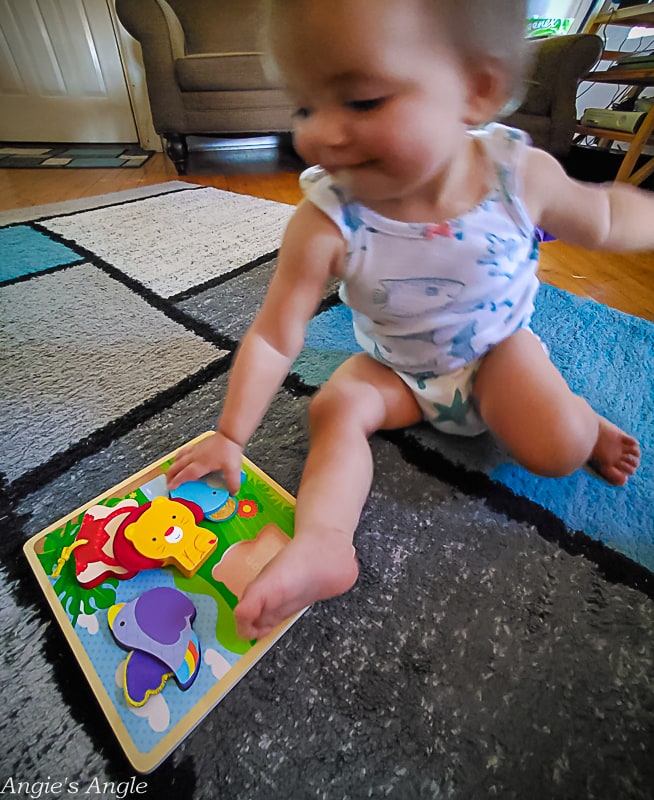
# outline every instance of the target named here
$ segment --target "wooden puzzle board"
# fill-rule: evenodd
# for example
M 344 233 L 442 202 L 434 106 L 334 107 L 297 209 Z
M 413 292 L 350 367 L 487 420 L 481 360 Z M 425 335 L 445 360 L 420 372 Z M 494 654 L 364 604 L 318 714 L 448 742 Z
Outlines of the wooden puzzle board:
M 215 523 L 204 520 L 200 525 L 216 532 L 218 548 L 191 579 L 185 577 L 173 567 L 143 571 L 129 580 L 108 579 L 95 589 L 83 589 L 76 578 L 74 557 L 65 562 L 57 578 L 52 575 L 65 547 L 73 543 L 85 512 L 93 505 L 112 505 L 129 496 L 145 504 L 153 494 L 165 493 L 165 472 L 175 456 L 176 450 L 46 528 L 26 542 L 24 550 L 42 590 L 126 756 L 136 770 L 145 774 L 156 768 L 304 612 L 292 616 L 262 640 L 247 642 L 237 636 L 233 612 L 240 590 L 293 533 L 294 498 L 246 458 L 243 463 L 245 479 L 237 496 L 238 510 L 230 520 Z M 194 602 L 197 612 L 193 628 L 201 643 L 201 667 L 194 683 L 184 692 L 171 677 L 159 694 L 152 695 L 142 707 L 129 706 L 119 679 L 128 653 L 113 640 L 107 620 L 108 608 L 118 603 L 131 601 L 148 589 L 167 585 L 182 591 Z

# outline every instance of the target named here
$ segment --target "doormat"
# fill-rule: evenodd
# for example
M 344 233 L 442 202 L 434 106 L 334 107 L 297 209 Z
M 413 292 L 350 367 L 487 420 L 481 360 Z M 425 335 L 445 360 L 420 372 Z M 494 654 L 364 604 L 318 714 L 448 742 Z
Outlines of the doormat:
M 14 144 L 0 143 L 0 168 L 134 168 L 143 166 L 155 151 L 147 151 L 134 144 Z

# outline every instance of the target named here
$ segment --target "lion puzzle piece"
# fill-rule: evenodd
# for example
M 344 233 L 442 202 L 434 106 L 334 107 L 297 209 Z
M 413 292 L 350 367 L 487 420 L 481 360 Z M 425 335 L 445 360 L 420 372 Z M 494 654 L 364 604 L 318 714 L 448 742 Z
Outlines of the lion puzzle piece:
M 114 541 L 114 552 L 122 564 L 138 571 L 170 565 L 174 566 L 187 577 L 192 577 L 216 548 L 218 540 L 216 534 L 196 524 L 203 519 L 202 510 L 195 504 L 181 499 L 172 499 L 156 496 L 152 502 L 138 508 L 122 522 Z
M 196 608 L 189 598 L 177 589 L 166 587 L 159 587 L 148 591 L 128 603 L 122 603 L 112 606 L 108 612 L 109 627 L 118 644 L 130 651 L 124 668 L 123 685 L 126 699 L 132 706 L 142 706 L 150 696 L 161 691 L 169 677 L 173 676 L 181 689 L 186 690 L 192 685 L 199 671 L 201 659 L 199 640 L 191 627 L 196 615 Z
M 165 497 L 155 497 L 153 501 L 141 506 L 128 498 L 114 507 L 95 505 L 86 512 L 74 542 L 63 550 L 52 576 L 57 578 L 66 561 L 74 554 L 77 581 L 86 589 L 94 588 L 110 577 L 127 581 L 141 571 L 173 565 L 186 577 L 192 577 L 216 548 L 218 540 L 214 533 L 197 525 L 205 516 L 198 505 L 183 499 L 172 500 Z

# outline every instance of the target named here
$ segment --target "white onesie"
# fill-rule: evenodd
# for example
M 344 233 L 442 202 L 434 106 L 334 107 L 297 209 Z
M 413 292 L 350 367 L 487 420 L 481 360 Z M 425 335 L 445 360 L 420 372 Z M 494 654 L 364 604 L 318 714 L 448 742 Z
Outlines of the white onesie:
M 490 164 L 491 187 L 485 199 L 467 214 L 440 224 L 408 223 L 386 218 L 346 197 L 345 193 L 320 166 L 303 171 L 300 182 L 307 198 L 332 219 L 347 242 L 347 256 L 340 294 L 342 301 L 352 309 L 355 337 L 364 351 L 396 372 L 412 388 L 427 420 L 443 431 L 469 436 L 486 430 L 471 401 L 470 392 L 480 359 L 490 348 L 523 327 L 528 329 L 539 284 L 537 277 L 538 244 L 533 225 L 520 201 L 517 171 L 529 139 L 524 133 L 496 123 L 473 133 L 483 145 Z

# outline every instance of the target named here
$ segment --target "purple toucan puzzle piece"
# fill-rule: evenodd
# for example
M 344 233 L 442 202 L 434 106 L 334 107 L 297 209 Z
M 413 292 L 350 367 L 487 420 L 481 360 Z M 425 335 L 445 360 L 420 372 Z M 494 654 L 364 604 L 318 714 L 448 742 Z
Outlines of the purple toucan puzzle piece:
M 150 696 L 162 690 L 167 680 L 173 674 L 166 665 L 148 654 L 138 651 L 132 651 L 127 658 L 124 676 L 124 690 L 127 698 L 132 705 L 139 706 L 144 704 Z
M 200 643 L 191 626 L 196 614 L 195 606 L 182 591 L 169 587 L 159 587 L 148 591 L 128 603 L 113 605 L 108 611 L 108 622 L 115 639 L 123 647 L 131 651 L 126 667 L 124 687 L 127 698 L 132 705 L 142 704 L 148 696 L 161 690 L 167 678 L 172 674 L 182 689 L 188 689 L 194 681 L 200 666 Z M 157 662 L 164 671 L 159 671 L 153 662 Z M 139 699 L 144 690 L 146 698 Z

